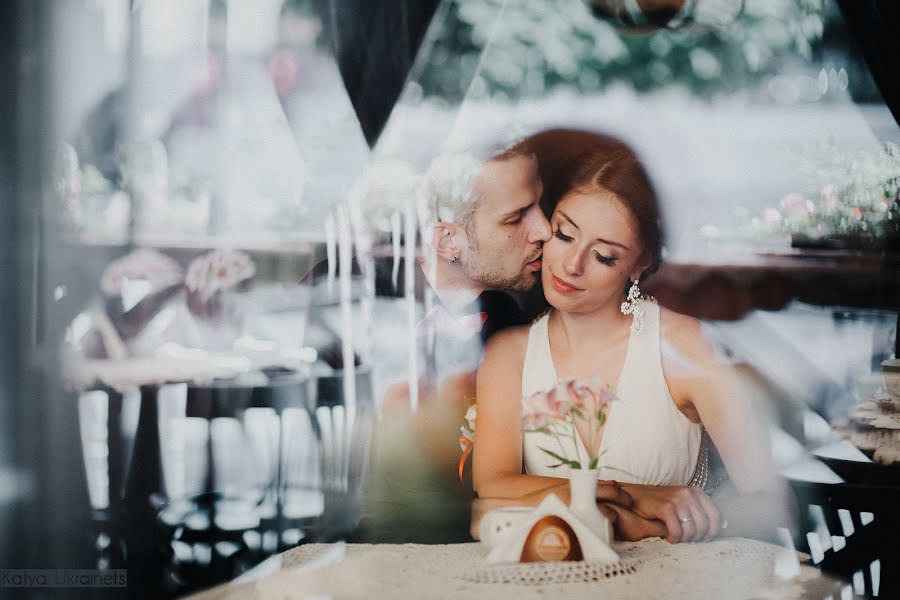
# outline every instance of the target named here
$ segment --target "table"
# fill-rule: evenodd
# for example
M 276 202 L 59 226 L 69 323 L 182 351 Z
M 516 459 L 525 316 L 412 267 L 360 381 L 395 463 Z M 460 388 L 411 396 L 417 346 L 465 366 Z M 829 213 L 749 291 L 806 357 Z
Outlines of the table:
M 673 310 L 703 319 L 738 320 L 752 309 L 779 310 L 794 299 L 815 305 L 885 309 L 892 311 L 900 310 L 900 255 L 844 251 L 786 249 L 753 252 L 711 248 L 706 255 L 674 258 L 665 262 L 657 273 L 647 281 L 646 291 L 656 296 L 661 304 Z
M 738 538 L 722 539 L 704 543 L 671 545 L 658 537 L 633 543 L 617 542 L 615 547 L 624 561 L 637 567 L 633 574 L 618 575 L 598 582 L 536 585 L 477 583 L 470 580 L 471 575 L 485 568 L 486 547 L 478 543 L 439 545 L 347 544 L 344 558 L 313 570 L 304 569 L 303 565 L 330 548 L 325 544 L 304 545 L 283 553 L 281 570 L 256 582 L 223 586 L 192 596 L 192 600 L 257 600 L 322 597 L 347 598 L 388 598 L 395 600 L 410 598 L 487 598 L 525 600 L 555 598 L 676 598 L 813 598 L 840 597 L 841 583 L 824 576 L 816 569 L 796 562 L 797 553 L 764 542 Z M 780 583 L 773 575 L 778 568 L 792 577 Z
M 794 300 L 822 306 L 880 309 L 897 312 L 897 323 L 900 330 L 900 255 L 889 253 L 825 250 L 789 249 L 749 252 L 745 249 L 732 249 L 711 247 L 706 255 L 683 257 L 666 261 L 642 289 L 656 297 L 663 306 L 680 313 L 707 320 L 738 320 L 754 309 L 778 311 Z M 900 356 L 900 334 L 895 341 L 895 355 Z

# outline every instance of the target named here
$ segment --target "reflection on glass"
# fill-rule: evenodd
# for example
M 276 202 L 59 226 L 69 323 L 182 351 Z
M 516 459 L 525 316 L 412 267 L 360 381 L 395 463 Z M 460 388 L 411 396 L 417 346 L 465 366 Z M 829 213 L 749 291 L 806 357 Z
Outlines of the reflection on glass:
M 388 372 L 415 379 L 430 365 L 418 355 L 415 327 L 422 314 L 412 275 L 423 221 L 414 204 L 419 178 L 437 153 L 472 143 L 507 142 L 551 125 L 612 132 L 640 151 L 659 189 L 668 230 L 667 260 L 740 264 L 791 253 L 790 243 L 846 249 L 861 238 L 893 239 L 878 228 L 898 224 L 897 147 L 880 143 L 898 130 L 867 73 L 835 1 L 708 0 L 659 2 L 449 0 L 441 4 L 400 100 L 373 150 L 368 149 L 316 6 L 304 0 L 168 0 L 124 3 L 87 1 L 64 3 L 52 16 L 59 124 L 47 211 L 63 242 L 48 252 L 48 285 L 66 324 L 66 374 L 77 393 L 78 422 L 91 514 L 105 529 L 92 541 L 107 563 L 122 559 L 122 539 L 140 530 L 156 559 L 161 547 L 170 588 L 182 590 L 232 577 L 272 553 L 301 542 L 349 536 L 359 524 L 375 409 Z M 895 314 L 849 312 L 790 304 L 783 311 L 715 325 L 731 351 L 758 368 L 797 403 L 838 419 L 882 390 L 854 388 L 892 354 Z M 328 275 L 314 286 L 298 283 L 321 261 Z M 389 282 L 376 290 L 375 273 L 388 259 Z M 723 301 L 718 308 L 743 316 L 750 308 Z

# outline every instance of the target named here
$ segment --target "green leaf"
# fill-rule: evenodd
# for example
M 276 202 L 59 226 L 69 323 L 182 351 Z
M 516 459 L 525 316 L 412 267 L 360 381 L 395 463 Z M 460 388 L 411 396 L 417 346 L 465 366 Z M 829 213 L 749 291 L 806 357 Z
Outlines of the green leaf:
M 552 451 L 542 447 L 540 447 L 540 451 L 541 450 L 552 457 L 560 462 L 560 464 L 565 464 L 573 468 L 580 468 L 580 462 L 573 460 L 571 460 Z
M 553 433 L 550 428 L 545 426 L 545 427 L 534 429 L 525 429 L 523 430 L 527 433 L 541 433 L 549 435 L 553 435 Z

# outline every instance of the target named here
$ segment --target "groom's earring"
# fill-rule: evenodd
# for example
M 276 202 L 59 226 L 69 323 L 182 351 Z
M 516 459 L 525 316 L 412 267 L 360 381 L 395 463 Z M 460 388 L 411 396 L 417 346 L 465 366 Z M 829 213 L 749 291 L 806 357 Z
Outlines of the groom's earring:
M 457 264 L 459 263 L 459 256 L 457 255 L 452 258 L 452 263 Z
M 633 318 L 631 326 L 631 333 L 640 334 L 643 329 L 643 323 L 644 311 L 638 303 L 641 295 L 637 280 L 633 280 L 631 286 L 628 291 L 626 301 L 621 304 L 620 310 L 625 315 L 633 314 Z

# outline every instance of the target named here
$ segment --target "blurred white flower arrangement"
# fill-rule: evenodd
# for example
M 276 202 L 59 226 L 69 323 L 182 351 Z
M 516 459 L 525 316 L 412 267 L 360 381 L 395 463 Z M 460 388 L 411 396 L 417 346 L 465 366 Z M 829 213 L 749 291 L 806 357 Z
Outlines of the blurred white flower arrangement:
M 776 205 L 767 207 L 762 212 L 743 216 L 741 224 L 733 229 L 707 224 L 701 228 L 701 234 L 709 240 L 724 241 L 742 240 L 752 242 L 775 236 L 789 238 L 795 248 L 900 250 L 900 146 L 886 141 L 875 151 L 858 150 L 850 152 L 837 149 L 832 141 L 819 145 L 814 151 L 793 152 L 799 171 L 809 176 L 811 183 L 809 192 L 788 192 Z
M 53 184 L 62 214 L 61 224 L 69 231 L 91 239 L 123 241 L 127 234 L 131 211 L 131 200 L 127 193 L 116 188 L 95 166 L 90 164 L 80 165 L 77 153 L 70 144 L 63 143 L 57 148 L 52 171 Z
M 189 292 L 197 294 L 202 301 L 207 301 L 220 292 L 235 288 L 242 282 L 254 276 L 256 269 L 252 260 L 245 252 L 226 250 L 214 250 L 195 259 L 189 265 L 185 279 L 185 284 Z
M 158 140 L 142 143 L 132 143 L 121 150 L 121 181 L 110 180 L 93 164 L 81 162 L 72 144 L 62 143 L 58 146 L 54 160 L 52 175 L 53 185 L 61 213 L 61 224 L 67 232 L 89 241 L 121 243 L 136 232 L 129 230 L 133 216 L 139 233 L 176 233 L 184 235 L 199 235 L 207 232 L 210 219 L 211 201 L 209 181 L 191 174 L 181 166 L 169 167 L 165 148 Z
M 248 317 L 253 309 L 247 298 L 250 282 L 256 273 L 256 266 L 249 255 L 241 251 L 216 249 L 197 257 L 189 264 L 185 278 L 187 308 L 193 317 L 202 346 L 208 348 L 231 348 L 244 333 Z
M 367 166 L 362 176 L 352 188 L 350 194 L 351 199 L 361 207 L 366 219 L 377 230 L 384 233 L 391 231 L 391 220 L 393 215 L 403 211 L 408 199 L 414 197 L 420 178 L 416 170 L 410 163 L 396 159 L 382 159 L 375 160 Z
M 778 206 L 766 208 L 762 216 L 752 219 L 752 227 L 763 232 L 781 232 L 791 235 L 795 245 L 843 248 L 894 248 L 900 241 L 900 146 L 885 141 L 876 152 L 863 151 L 847 152 L 837 149 L 832 142 L 821 146 L 817 152 L 798 155 L 799 168 L 811 177 L 817 191 L 813 195 L 793 192 L 783 197 Z
M 147 287 L 148 291 L 158 291 L 166 287 L 180 283 L 182 279 L 182 269 L 176 261 L 156 250 L 147 248 L 140 248 L 109 263 L 102 273 L 100 285 L 101 290 L 106 297 L 111 298 L 122 295 L 125 288 L 138 282 Z

